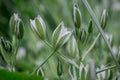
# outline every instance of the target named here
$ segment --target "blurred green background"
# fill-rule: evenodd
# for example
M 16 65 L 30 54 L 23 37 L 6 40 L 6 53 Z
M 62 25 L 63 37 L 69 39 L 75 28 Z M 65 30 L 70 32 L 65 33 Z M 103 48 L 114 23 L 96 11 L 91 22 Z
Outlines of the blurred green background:
M 62 20 L 64 22 L 66 27 L 74 29 L 72 28 L 74 28 L 72 12 L 73 8 L 73 4 L 76 3 L 78 4 L 82 14 L 82 25 L 83 25 L 87 26 L 90 18 L 90 16 L 88 12 L 85 7 L 81 1 L 82 0 L 0 0 L 0 37 L 2 36 L 9 40 L 11 40 L 11 36 L 9 28 L 9 20 L 13 13 L 18 13 L 19 15 L 22 19 L 24 23 L 25 35 L 20 48 L 23 52 L 21 53 L 26 53 L 25 55 L 23 54 L 22 56 L 22 60 L 20 57 L 20 61 L 18 57 L 18 60 L 19 64 L 15 65 L 18 67 L 19 71 L 25 71 L 29 70 L 30 72 L 34 69 L 35 65 L 35 64 L 39 64 L 41 62 L 38 60 L 44 59 L 45 56 L 51 52 L 51 49 L 45 47 L 48 47 L 46 46 L 41 42 L 40 41 L 38 37 L 34 35 L 30 28 L 30 24 L 29 23 L 30 19 L 34 19 L 37 15 L 41 15 L 45 22 L 47 27 L 47 31 L 48 41 L 51 41 L 51 35 L 53 31 Z M 108 20 L 107 27 L 105 30 L 105 31 L 113 36 L 113 45 L 115 45 L 118 47 L 120 43 L 120 6 L 120 0 L 88 0 L 93 9 L 96 14 L 98 19 L 100 20 L 100 16 L 102 12 L 103 9 L 107 9 L 108 11 Z M 57 75 L 53 72 L 57 70 L 52 70 L 56 62 L 54 58 L 50 60 L 48 66 L 45 67 L 47 72 L 47 67 L 49 67 L 49 69 L 51 69 L 51 73 L 48 69 L 48 73 L 49 75 L 53 73 L 55 75 Z M 94 26 L 94 31 L 97 32 L 97 30 Z M 96 58 L 99 62 L 98 56 L 95 54 L 97 56 Z M 100 63 L 96 63 L 99 64 L 104 63 L 104 61 Z M 64 63 L 63 63 L 66 67 L 68 65 Z M 55 63 L 52 63 L 52 61 L 55 62 Z M 1 62 L 0 62 L 1 64 L 3 63 Z M 53 65 L 52 66 L 52 67 L 49 66 Z M 27 62 L 29 61 L 30 63 Z M 52 65 L 49 65 L 50 64 Z

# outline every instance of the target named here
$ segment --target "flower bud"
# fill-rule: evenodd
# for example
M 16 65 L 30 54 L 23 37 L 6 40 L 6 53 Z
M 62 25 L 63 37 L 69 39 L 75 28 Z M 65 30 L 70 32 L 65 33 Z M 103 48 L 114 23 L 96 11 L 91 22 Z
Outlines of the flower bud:
M 79 77 L 78 79 L 79 73 L 78 67 L 77 69 L 74 65 L 69 65 L 68 72 L 71 78 L 71 80 L 81 80 Z
M 7 48 L 7 45 L 3 37 L 2 36 L 0 40 L 1 46 L 4 50 L 5 49 Z
M 86 38 L 87 33 L 85 29 L 81 29 L 80 34 L 80 41 L 84 42 L 84 41 Z
M 16 27 L 16 28 L 15 32 L 16 30 L 16 36 L 18 39 L 22 39 L 24 35 L 24 30 L 23 23 L 20 19 L 20 21 L 18 21 L 18 23 Z
M 19 19 L 19 18 L 18 14 L 14 13 L 11 18 L 9 22 L 10 29 L 13 35 L 14 34 L 15 36 L 15 27 Z
M 93 30 L 92 24 L 92 20 L 90 19 L 88 27 L 88 33 L 90 34 Z
M 34 31 L 36 35 L 37 34 L 38 35 L 40 39 L 44 40 L 45 38 L 46 31 L 46 27 L 44 22 L 42 18 L 39 16 L 37 17 L 33 20 L 30 20 L 30 24 L 33 31 L 33 33 Z
M 17 37 L 18 39 L 22 39 L 24 34 L 23 22 L 22 21 L 19 17 L 18 14 L 14 13 L 10 20 L 9 24 L 10 28 L 11 31 L 13 35 Z
M 70 58 L 74 58 L 75 59 L 78 55 L 78 51 L 79 53 L 78 48 L 78 47 L 75 39 L 73 35 L 72 37 L 69 41 L 67 45 L 67 48 Z
M 12 52 L 13 48 L 11 43 L 8 41 L 6 41 L 2 36 L 0 40 L 0 41 L 2 49 L 6 51 L 7 52 Z
M 107 22 L 107 18 L 108 14 L 106 10 L 104 9 L 101 16 L 101 22 L 100 23 L 103 30 L 106 26 Z
M 57 70 L 57 75 L 60 77 L 62 74 L 62 64 L 58 59 Z
M 83 78 L 82 74 L 85 75 L 85 73 L 83 73 L 84 66 L 83 63 L 80 63 L 79 68 L 79 72 L 80 80 L 82 80 L 82 76 Z M 84 75 L 84 77 L 85 77 L 85 76 Z
M 81 13 L 77 5 L 75 4 L 73 8 L 73 13 L 74 23 L 76 28 L 80 28 L 81 24 Z
M 61 22 L 54 31 L 52 35 L 52 41 L 53 45 L 56 50 L 58 49 L 68 41 L 70 37 L 70 31 L 67 31 L 67 30 L 64 26 L 63 22 Z

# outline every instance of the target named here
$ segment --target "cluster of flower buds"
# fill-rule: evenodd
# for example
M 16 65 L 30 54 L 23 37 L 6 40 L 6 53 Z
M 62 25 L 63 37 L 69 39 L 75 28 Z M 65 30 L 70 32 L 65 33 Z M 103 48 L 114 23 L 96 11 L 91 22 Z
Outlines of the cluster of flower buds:
M 82 18 L 80 10 L 77 4 L 74 4 L 73 9 L 73 16 L 75 28 L 75 37 L 79 38 L 81 42 L 82 40 L 82 42 L 85 41 L 85 40 L 87 36 L 87 32 L 88 34 L 92 33 L 93 30 L 92 25 L 92 20 L 89 21 L 88 30 L 84 29 L 86 28 L 81 27 L 81 18 Z
M 17 37 L 18 39 L 22 39 L 24 35 L 24 29 L 22 20 L 19 18 L 18 14 L 14 13 L 10 20 L 9 25 L 13 36 Z
M 12 42 L 9 41 L 4 39 L 5 38 L 1 37 L 0 42 L 0 47 L 2 55 L 7 64 L 10 66 L 13 66 L 13 67 L 11 67 L 9 68 L 11 68 L 10 71 L 13 71 L 13 68 L 15 66 L 12 64 L 14 64 L 16 56 L 18 48 L 20 43 L 19 43 L 23 37 L 24 35 L 24 28 L 22 20 L 19 18 L 18 14 L 14 13 L 10 20 L 9 24 L 11 33 L 12 33 Z
M 81 27 L 81 13 L 79 8 L 77 4 L 74 4 L 73 9 L 73 17 L 75 28 L 75 37 L 77 37 L 78 39 L 79 35 L 79 31 Z
M 91 64 L 87 64 L 85 67 L 83 63 L 80 63 L 79 70 L 73 66 L 70 66 L 68 70 L 69 72 L 69 74 L 72 80 L 96 80 L 96 79 L 91 78 L 96 76 L 95 73 L 94 63 L 91 67 Z M 93 73 L 93 71 L 94 71 L 94 72 Z M 78 76 L 78 74 L 79 74 L 79 75 Z
M 67 42 L 70 37 L 70 31 L 68 31 L 64 26 L 64 24 L 65 23 L 61 22 L 54 31 L 52 35 L 52 42 L 55 49 L 56 51 L 58 49 Z M 33 31 L 41 40 L 45 40 L 46 34 L 46 29 L 45 22 L 43 20 L 40 16 L 41 15 L 37 16 L 34 20 L 30 20 L 30 24 Z

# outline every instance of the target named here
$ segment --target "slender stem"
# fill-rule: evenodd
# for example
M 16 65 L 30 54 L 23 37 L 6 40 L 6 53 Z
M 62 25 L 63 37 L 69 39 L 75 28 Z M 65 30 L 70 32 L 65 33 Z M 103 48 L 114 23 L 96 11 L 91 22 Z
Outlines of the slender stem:
M 80 58 L 81 57 L 81 53 L 80 46 L 80 41 L 77 37 L 77 43 L 79 54 Z
M 117 60 L 116 59 L 116 58 L 113 54 L 113 53 L 112 49 L 105 36 L 100 24 L 95 14 L 87 1 L 88 0 L 82 0 L 82 1 L 86 7 L 92 18 L 95 23 L 98 30 L 102 36 L 102 37 L 104 40 L 108 48 L 109 48 L 110 54 L 113 60 L 119 71 L 120 73 L 120 66 Z
M 97 74 L 110 69 L 116 68 L 116 65 L 112 65 L 114 66 L 110 66 L 100 70 L 95 73 Z
M 100 33 L 99 33 L 96 38 L 93 42 L 92 44 L 87 51 L 83 54 L 82 58 L 82 62 L 84 60 L 87 55 L 94 47 L 96 43 L 100 36 Z
M 55 52 L 60 53 L 56 55 L 58 55 L 64 60 L 67 62 L 68 62 L 73 65 L 77 68 L 79 68 L 79 66 L 73 61 L 67 57 L 63 55 L 62 54 L 59 50 Z M 54 49 L 52 45 L 45 40 L 44 39 L 44 43 L 51 48 Z
M 84 47 L 86 47 L 86 45 L 88 42 L 88 40 L 91 34 L 88 34 L 85 39 L 84 43 L 83 44 Z
M 43 64 L 41 64 L 34 70 L 33 75 L 34 73 L 35 75 L 36 71 L 37 73 L 40 68 L 41 67 L 54 55 L 56 51 L 54 50 L 42 63 Z
M 15 39 L 15 37 L 13 37 L 13 43 L 14 47 L 17 47 L 15 50 L 12 61 L 11 68 L 11 72 L 14 72 L 14 68 L 16 61 L 17 52 L 21 42 L 21 40 Z M 17 40 L 17 42 L 15 41 Z M 16 46 L 16 44 L 17 44 L 17 45 Z

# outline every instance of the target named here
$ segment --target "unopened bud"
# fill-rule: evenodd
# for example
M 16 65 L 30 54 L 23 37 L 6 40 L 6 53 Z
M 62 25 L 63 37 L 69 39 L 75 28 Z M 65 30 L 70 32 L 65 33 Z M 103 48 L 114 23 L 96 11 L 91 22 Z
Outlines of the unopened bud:
M 70 58 L 75 59 L 78 55 L 78 51 L 79 53 L 77 43 L 75 38 L 76 37 L 72 36 L 67 45 L 67 48 Z
M 22 20 L 19 18 L 18 14 L 14 13 L 10 20 L 9 24 L 11 32 L 13 33 L 11 34 L 15 36 L 19 39 L 22 39 L 24 34 L 24 29 Z
M 24 31 L 23 22 L 20 20 L 18 23 L 17 27 L 16 25 L 16 29 L 15 32 L 16 30 L 16 35 L 18 39 L 22 39 L 24 35 Z
M 80 34 L 80 41 L 84 41 L 86 37 L 87 34 L 85 29 L 81 29 Z
M 101 22 L 100 23 L 103 30 L 106 26 L 107 22 L 107 18 L 108 14 L 106 10 L 104 9 L 101 16 Z
M 34 20 L 30 20 L 30 24 L 32 29 L 35 34 L 37 34 L 37 37 L 38 35 L 40 39 L 44 40 L 45 38 L 46 31 L 46 27 L 44 22 L 42 18 L 39 16 L 37 16 Z
M 88 33 L 91 33 L 93 30 L 92 24 L 92 20 L 90 19 L 88 27 Z
M 57 75 L 60 77 L 62 74 L 62 64 L 58 59 L 57 70 Z
M 8 41 L 6 41 L 2 36 L 0 40 L 0 41 L 2 49 L 6 51 L 7 52 L 12 52 L 13 48 L 11 43 Z
M 73 13 L 74 23 L 76 28 L 80 28 L 81 24 L 81 13 L 77 5 L 75 4 L 73 7 Z
M 55 49 L 56 50 L 60 48 L 62 46 L 69 40 L 70 36 L 71 36 L 70 31 L 69 31 L 64 27 L 64 23 L 62 22 L 61 22 L 54 31 L 52 35 L 52 42 Z
M 19 18 L 18 14 L 14 13 L 10 19 L 9 23 L 10 29 L 13 35 L 14 34 L 15 36 L 15 27 L 19 19 Z

